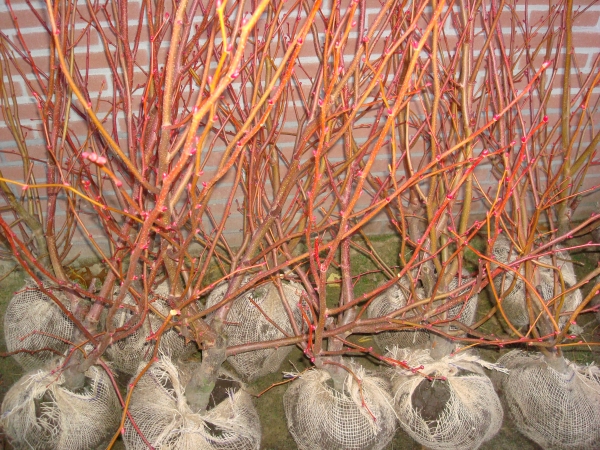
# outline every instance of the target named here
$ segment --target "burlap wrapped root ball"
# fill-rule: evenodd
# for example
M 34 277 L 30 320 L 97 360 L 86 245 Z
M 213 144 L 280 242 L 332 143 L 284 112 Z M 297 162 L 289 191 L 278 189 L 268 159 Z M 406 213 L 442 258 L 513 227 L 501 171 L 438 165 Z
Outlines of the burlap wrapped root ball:
M 270 282 L 259 286 L 233 300 L 232 305 L 227 316 L 227 323 L 225 327 L 227 338 L 228 346 L 233 346 L 256 342 L 264 342 L 279 339 L 293 335 L 293 331 L 288 314 L 284 306 L 283 301 L 287 303 L 299 330 L 303 328 L 299 304 L 305 291 L 300 284 L 292 282 L 281 284 L 284 296 L 284 300 L 274 283 Z M 294 346 L 285 347 L 261 349 L 230 356 L 227 360 L 245 382 L 250 382 L 260 377 L 277 371 Z M 227 285 L 220 285 L 212 291 L 207 300 L 207 307 L 211 307 L 223 299 L 227 289 Z
M 409 298 L 411 303 L 424 299 L 425 294 L 422 288 L 415 291 L 418 298 L 411 298 L 411 292 L 408 284 L 409 280 L 405 277 L 398 283 L 393 285 L 373 300 L 367 309 L 367 317 L 374 318 L 385 316 L 408 305 Z M 406 329 L 408 330 L 386 331 L 373 335 L 374 340 L 380 349 L 384 350 L 396 346 L 403 348 L 409 347 L 414 348 L 424 348 L 429 346 L 430 342 L 430 333 L 419 329 Z M 396 317 L 401 320 L 411 321 L 415 314 L 414 311 L 410 311 L 403 315 Z
M 409 298 L 412 303 L 425 299 L 425 291 L 421 288 L 414 289 L 418 298 L 411 299 L 411 291 L 409 287 L 409 279 L 404 277 L 399 284 L 395 284 L 373 300 L 367 309 L 367 314 L 369 318 L 381 317 L 407 306 Z M 431 333 L 420 329 L 392 331 L 382 332 L 374 335 L 374 340 L 383 351 L 396 346 L 400 348 L 428 348 L 431 343 Z M 446 320 L 456 320 L 467 325 L 472 325 L 475 320 L 478 302 L 478 297 L 476 293 L 464 303 L 460 303 L 449 309 L 446 315 Z M 415 311 L 410 310 L 406 315 L 397 316 L 398 319 L 409 321 L 415 316 Z M 454 277 L 447 290 L 452 291 L 458 287 L 458 277 Z M 461 279 L 461 285 L 468 281 L 468 274 L 464 273 Z M 440 301 L 435 301 L 432 306 L 436 308 L 440 306 Z M 456 331 L 457 327 L 451 326 L 449 331 Z M 440 320 L 437 316 L 430 319 L 430 321 Z
M 567 253 L 559 249 L 555 249 L 556 266 L 551 257 L 546 255 L 539 258 L 536 267 L 535 279 L 530 281 L 539 292 L 542 298 L 547 302 L 562 291 L 555 291 L 555 286 L 562 287 L 561 279 L 567 289 L 577 283 L 573 265 Z M 517 275 L 514 271 L 508 270 L 494 278 L 494 286 L 498 297 L 502 299 L 502 307 L 508 320 L 516 327 L 524 327 L 529 325 L 529 315 L 527 310 L 526 293 L 526 287 L 523 278 L 525 272 L 522 266 Z M 492 250 L 492 258 L 505 265 L 509 265 L 518 259 L 518 254 L 510 240 L 505 235 L 498 235 Z M 582 301 L 582 293 L 578 289 L 565 293 L 564 298 L 557 300 L 562 302 L 561 312 L 573 312 Z M 559 320 L 559 326 L 563 328 L 569 318 L 564 314 Z M 498 265 L 492 264 L 494 270 Z M 555 281 L 555 274 L 559 276 Z
M 563 282 L 566 289 L 575 285 L 577 281 L 573 265 L 566 252 L 557 251 L 555 255 L 556 259 L 556 266 L 559 270 L 559 277 L 555 280 L 556 271 L 552 269 L 554 266 L 551 256 L 544 256 L 540 258 L 539 276 L 540 282 L 539 288 L 543 299 L 548 302 L 557 295 L 563 292 L 561 287 Z M 568 314 L 572 312 L 580 305 L 583 300 L 583 296 L 579 288 L 568 292 L 556 300 L 556 304 L 551 307 L 552 312 L 559 307 L 562 314 L 558 321 L 558 326 L 562 329 L 569 319 Z M 571 325 L 569 329 L 573 333 L 580 334 L 581 328 L 576 325 Z
M 73 336 L 74 330 L 74 325 L 59 306 L 48 296 L 42 292 L 33 280 L 28 280 L 23 288 L 14 295 L 7 307 L 4 318 L 4 329 L 6 345 L 9 352 L 17 352 L 13 356 L 20 366 L 27 371 L 45 367 L 49 362 L 66 351 Z M 53 290 L 54 294 L 68 310 L 68 301 L 58 292 Z M 44 289 L 51 289 L 49 285 Z
M 241 389 L 231 393 L 222 401 L 212 408 L 201 414 L 195 413 L 188 405 L 184 394 L 185 386 L 190 378 L 192 371 L 198 368 L 197 363 L 181 365 L 181 369 L 176 368 L 168 358 L 161 358 L 158 362 L 154 363 L 142 377 L 134 388 L 131 398 L 129 411 L 138 428 L 139 433 L 127 418 L 123 439 L 128 450 L 145 450 L 149 447 L 140 436 L 140 431 L 148 443 L 155 449 L 198 450 L 246 450 L 259 449 L 261 438 L 259 418 L 249 395 Z
M 156 340 L 148 338 L 162 326 L 165 321 L 150 309 L 144 322 L 134 333 L 110 345 L 105 353 L 112 367 L 128 375 L 134 375 L 142 361 L 148 362 L 154 352 Z M 174 360 L 190 354 L 196 350 L 195 344 L 191 343 L 186 344 L 185 339 L 173 328 L 169 328 L 161 334 L 158 351 Z M 168 283 L 164 282 L 158 286 L 154 292 L 150 295 L 149 302 L 162 316 L 168 316 L 170 310 L 167 300 L 169 293 Z M 114 315 L 114 326 L 118 328 L 122 327 L 134 316 L 131 310 L 123 308 Z M 123 300 L 123 304 L 131 306 L 135 305 L 133 297 L 128 293 Z
M 117 431 L 121 414 L 120 403 L 109 377 L 101 367 L 93 366 L 85 374 L 86 378 L 84 387 L 75 393 L 64 386 L 65 378 L 58 371 L 45 369 L 27 373 L 8 391 L 2 404 L 2 425 L 14 449 L 49 449 L 72 450 L 90 450 L 106 444 L 108 439 Z
M 473 450 L 490 439 L 500 430 L 503 419 L 503 410 L 499 399 L 490 380 L 483 371 L 482 365 L 491 368 L 495 366 L 481 360 L 477 356 L 464 353 L 446 356 L 440 360 L 434 360 L 430 355 L 429 350 L 414 350 L 394 348 L 386 355 L 396 360 L 406 362 L 415 371 L 396 366 L 392 371 L 391 382 L 396 414 L 402 427 L 413 439 L 429 449 L 438 450 Z M 445 378 L 431 381 L 424 376 Z
M 392 399 L 389 394 L 389 385 L 382 378 L 368 375 L 361 368 L 352 368 L 360 383 L 349 374 L 345 380 L 343 391 L 336 390 L 333 386 L 330 374 L 326 371 L 317 369 L 307 371 L 294 380 L 284 395 L 283 402 L 289 430 L 296 442 L 300 450 L 335 450 L 382 449 L 390 442 L 396 432 L 396 419 L 392 405 Z
M 549 365 L 544 356 L 539 353 L 513 350 L 500 358 L 497 362 L 509 370 L 509 374 L 495 373 L 492 378 L 505 403 L 507 412 L 520 432 L 547 450 L 599 449 L 600 443 L 600 369 L 595 366 L 582 367 L 566 360 L 556 361 Z
M 479 298 L 476 293 L 463 302 L 457 304 L 449 309 L 446 314 L 446 320 L 454 320 L 468 326 L 472 325 L 475 321 Z M 455 290 L 459 285 L 459 281 L 458 277 L 454 277 L 451 281 L 448 287 L 448 292 Z M 460 281 L 461 286 L 469 281 L 469 277 L 468 272 L 464 271 Z M 469 291 L 469 287 L 461 291 L 460 291 L 458 295 L 462 295 Z M 459 328 L 453 325 L 450 326 L 450 331 L 457 331 Z M 439 306 L 439 302 L 434 302 L 435 307 Z M 438 319 L 435 316 L 433 320 Z

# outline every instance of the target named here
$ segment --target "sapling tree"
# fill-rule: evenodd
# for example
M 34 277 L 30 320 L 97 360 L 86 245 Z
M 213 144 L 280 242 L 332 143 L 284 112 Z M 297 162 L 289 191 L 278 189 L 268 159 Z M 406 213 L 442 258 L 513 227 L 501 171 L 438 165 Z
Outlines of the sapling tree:
M 122 429 L 136 384 L 158 358 L 162 336 L 174 329 L 201 354 L 202 362 L 185 385 L 186 400 L 194 412 L 204 413 L 226 357 L 259 350 L 298 345 L 312 365 L 328 371 L 341 392 L 348 376 L 357 377 L 346 356 L 369 355 L 388 365 L 418 370 L 375 349 L 360 345 L 352 336 L 411 329 L 430 332 L 432 356 L 440 358 L 454 351 L 456 344 L 481 345 L 533 344 L 554 352 L 569 335 L 569 326 L 587 309 L 598 286 L 570 310 L 564 298 L 598 275 L 598 269 L 566 288 L 560 274 L 561 254 L 556 246 L 597 223 L 595 215 L 574 226 L 575 210 L 597 188 L 585 180 L 593 169 L 599 134 L 592 126 L 597 115 L 598 53 L 585 74 L 575 71 L 581 62 L 572 52 L 572 26 L 588 10 L 563 1 L 533 23 L 525 5 L 525 21 L 517 1 L 420 1 L 350 2 L 182 0 L 178 2 L 6 2 L 14 32 L 0 32 L 3 119 L 12 141 L 1 157 L 19 172 L 0 167 L 2 255 L 13 257 L 78 330 L 58 368 L 70 390 L 82 388 L 88 369 L 104 362 L 112 346 L 142 331 L 152 316 L 159 321 L 146 338 L 152 344 L 123 401 Z M 243 294 L 273 285 L 288 316 L 286 326 L 272 320 L 250 295 L 246 297 L 284 337 L 228 345 L 227 327 L 230 308 Z M 515 326 L 502 307 L 509 290 L 494 288 L 493 279 L 507 273 L 526 284 L 527 327 Z M 80 282 L 70 269 L 77 239 L 98 257 L 105 270 L 101 279 Z M 383 222 L 401 237 L 397 262 L 390 264 L 375 249 L 366 231 Z M 383 316 L 368 317 L 367 310 L 375 298 L 404 279 L 408 304 Z M 357 250 L 368 257 L 387 281 L 356 294 L 362 275 L 353 268 L 352 256 Z M 469 300 L 489 286 L 495 305 L 480 321 L 465 321 Z M 519 256 L 499 262 L 491 253 L 497 238 L 506 235 Z M 553 294 L 545 299 L 534 281 L 540 265 L 553 272 Z M 495 313 L 508 324 L 501 338 L 482 330 Z M 303 288 L 296 306 L 287 304 L 284 290 L 290 280 Z M 153 302 L 158 285 L 167 282 L 166 311 Z M 208 305 L 205 300 L 214 289 L 222 289 L 218 302 Z M 549 106 L 561 86 L 559 114 Z M 33 23 L 40 34 L 27 35 L 23 20 Z M 22 97 L 31 96 L 35 110 L 19 103 Z M 476 267 L 464 257 L 469 250 L 477 255 Z M 333 272 L 339 273 L 338 290 L 330 287 Z M 68 300 L 60 300 L 49 286 L 56 287 Z M 475 244 L 482 235 L 487 248 Z

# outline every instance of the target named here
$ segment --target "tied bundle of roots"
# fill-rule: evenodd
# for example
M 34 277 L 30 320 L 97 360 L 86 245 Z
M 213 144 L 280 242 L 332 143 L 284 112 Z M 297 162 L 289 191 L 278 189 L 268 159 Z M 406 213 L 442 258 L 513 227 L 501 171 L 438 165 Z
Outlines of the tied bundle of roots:
M 249 395 L 239 387 L 236 392 L 225 390 L 224 398 L 213 398 L 214 406 L 205 412 L 199 413 L 193 411 L 187 403 L 184 391 L 193 371 L 198 370 L 199 364 L 193 363 L 182 365 L 180 369 L 176 368 L 168 358 L 162 358 L 149 368 L 133 389 L 129 410 L 136 426 L 127 419 L 123 436 L 127 450 L 145 450 L 150 447 L 158 449 L 196 450 L 246 450 L 259 449 L 261 438 L 259 418 Z M 231 385 L 231 380 L 219 378 L 217 382 L 217 387 L 224 381 Z
M 382 449 L 390 442 L 396 432 L 396 420 L 392 406 L 392 399 L 388 393 L 389 387 L 383 379 L 365 374 L 363 369 L 354 367 L 354 374 L 346 377 L 343 388 L 338 391 L 333 385 L 330 374 L 326 370 L 313 369 L 302 374 L 290 385 L 283 398 L 288 427 L 300 450 L 315 450 Z
M 392 370 L 391 382 L 396 414 L 403 429 L 415 440 L 429 449 L 442 450 L 473 450 L 490 439 L 500 430 L 503 419 L 502 406 L 491 381 L 484 373 L 482 366 L 492 368 L 496 367 L 481 360 L 476 356 L 463 353 L 456 355 L 449 355 L 439 360 L 434 360 L 430 355 L 429 350 L 414 350 L 394 348 L 386 356 L 404 362 L 413 370 L 408 370 L 398 366 Z
M 492 378 L 505 403 L 509 415 L 520 432 L 547 450 L 586 449 L 597 449 L 600 442 L 600 369 L 595 366 L 581 367 L 559 356 L 513 350 L 500 358 L 497 362 L 509 369 L 509 374 L 495 373 Z
M 256 342 L 264 342 L 293 336 L 293 329 L 290 323 L 289 311 L 300 331 L 302 327 L 301 313 L 299 307 L 304 290 L 298 283 L 281 283 L 283 298 L 277 286 L 273 283 L 269 282 L 243 294 L 234 300 L 227 316 L 227 324 L 225 328 L 229 346 L 233 346 Z M 261 349 L 231 356 L 227 359 L 244 381 L 250 382 L 260 377 L 277 371 L 293 347 L 285 347 Z M 227 285 L 220 285 L 212 291 L 207 300 L 207 307 L 211 307 L 222 300 L 227 290 Z
M 125 338 L 115 342 L 108 347 L 106 353 L 112 367 L 128 375 L 135 375 L 141 362 L 148 362 L 154 352 L 155 342 L 151 337 L 162 325 L 164 321 L 161 317 L 150 310 L 145 320 L 137 330 Z M 174 360 L 194 351 L 195 347 L 191 344 L 186 345 L 184 338 L 179 335 L 175 329 L 169 328 L 160 335 L 159 351 Z M 169 293 L 169 284 L 165 282 L 158 286 L 149 299 L 149 304 L 163 316 L 167 316 L 170 310 L 167 300 Z M 116 328 L 134 325 L 129 323 L 134 317 L 133 311 L 127 308 L 123 308 L 116 313 L 113 321 Z M 123 300 L 123 305 L 134 306 L 135 302 L 132 296 L 128 293 Z
M 117 430 L 120 417 L 120 403 L 109 377 L 102 368 L 93 365 L 85 374 L 85 385 L 77 391 L 73 391 L 65 386 L 65 377 L 59 373 L 59 365 L 55 365 L 56 370 L 41 370 L 27 373 L 8 391 L 2 404 L 2 425 L 12 444 L 15 449 L 49 449 L 72 450 L 91 450 L 105 443 Z
M 564 313 L 573 312 L 582 301 L 582 295 L 579 289 L 567 290 L 577 283 L 573 265 L 566 252 L 556 249 L 554 252 L 556 265 L 550 256 L 546 255 L 538 258 L 534 261 L 535 265 L 534 280 L 529 280 L 539 293 L 544 301 L 549 303 L 554 297 L 558 297 L 554 305 L 549 305 Z M 524 327 L 529 325 L 530 317 L 527 309 L 525 277 L 524 267 L 522 265 L 518 271 L 518 276 L 514 271 L 506 270 L 494 279 L 494 286 L 507 319 L 516 327 Z M 499 235 L 492 249 L 492 255 L 494 259 L 503 265 L 509 265 L 519 258 L 516 248 L 506 236 Z M 563 315 L 559 320 L 559 326 L 563 328 L 569 317 Z M 495 263 L 492 267 L 496 269 Z
M 47 295 L 42 292 L 33 280 L 28 280 L 23 289 L 16 293 L 8 305 L 4 318 L 4 329 L 6 345 L 9 352 L 17 352 L 12 355 L 19 364 L 27 371 L 45 367 L 49 361 L 62 354 L 66 351 L 73 336 L 74 330 L 73 324 L 58 305 Z M 68 303 L 59 292 L 53 292 L 60 302 L 68 309 Z M 44 285 L 44 289 L 50 289 L 49 285 Z
M 411 293 L 408 277 L 403 277 L 399 283 L 394 285 L 373 300 L 367 309 L 367 314 L 369 318 L 383 317 L 411 304 L 426 299 L 425 289 L 419 288 L 415 289 L 416 299 Z M 428 348 L 431 344 L 431 336 L 430 332 L 412 328 L 408 330 L 387 331 L 374 335 L 374 339 L 378 346 L 384 350 L 395 346 L 401 348 Z M 448 310 L 447 315 L 447 320 L 455 320 L 470 326 L 475 319 L 479 297 L 475 294 L 465 302 L 459 303 Z M 424 312 L 424 305 L 395 318 L 409 322 L 415 317 L 417 311 Z M 456 276 L 448 286 L 447 291 L 454 291 L 458 286 L 459 280 Z M 461 285 L 466 282 L 468 274 L 464 273 L 461 281 Z M 434 308 L 440 306 L 440 302 L 436 301 L 432 303 Z M 449 331 L 457 331 L 455 327 L 451 326 Z M 434 317 L 430 320 L 438 320 L 438 317 Z M 465 294 L 465 290 L 459 294 Z

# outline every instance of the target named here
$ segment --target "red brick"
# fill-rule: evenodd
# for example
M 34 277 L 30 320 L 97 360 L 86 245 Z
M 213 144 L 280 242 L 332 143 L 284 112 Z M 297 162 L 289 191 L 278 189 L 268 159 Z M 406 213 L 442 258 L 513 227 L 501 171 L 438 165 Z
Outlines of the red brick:
M 4 122 L 0 122 L 0 143 L 5 144 L 9 142 L 13 143 L 14 139 L 13 134 L 7 123 L 3 121 Z M 3 120 L 5 119 L 3 115 L 0 115 L 0 116 Z
M 575 7 L 573 17 L 574 18 L 573 23 L 574 28 L 576 31 L 576 27 L 597 27 L 600 23 L 600 10 L 594 10 L 589 8 L 585 11 L 583 6 L 579 8 Z
M 23 88 L 23 83 L 16 74 L 12 76 L 12 84 L 8 83 L 8 79 L 4 82 L 4 89 L 6 90 L 9 97 L 13 96 L 17 98 L 25 95 L 25 92 Z M 11 73 L 13 72 L 13 68 L 11 68 Z M 6 75 L 5 73 L 5 78 L 9 78 Z
M 20 28 L 28 29 L 26 28 L 37 27 L 41 25 L 38 19 L 27 6 L 26 9 L 13 9 L 11 14 L 10 10 L 0 14 L 0 26 L 2 30 L 13 29 L 17 23 Z M 42 11 L 39 15 L 43 21 L 46 16 L 45 12 Z M 20 2 L 14 2 L 10 2 L 15 6 Z
M 427 151 L 427 145 L 421 138 L 415 144 L 411 152 L 416 168 L 421 162 L 421 155 Z M 388 150 L 388 145 L 382 152 L 373 168 L 374 173 L 386 174 L 389 155 L 383 152 Z M 104 53 L 94 53 L 90 54 L 90 68 L 95 69 L 107 67 Z M 589 44 L 591 35 L 579 33 L 574 28 L 574 40 L 576 47 Z M 85 135 L 87 131 L 86 122 L 81 120 L 72 120 L 71 129 L 74 133 Z M 293 147 L 283 145 L 293 142 L 293 136 L 281 136 L 278 142 L 287 154 L 291 154 Z M 103 79 L 107 80 L 111 73 L 107 72 L 103 75 L 95 73 L 90 88 L 93 92 L 99 88 L 98 82 Z M 228 228 L 233 229 L 241 226 L 241 217 L 235 210 L 228 221 Z M 291 108 L 287 116 L 284 130 L 294 133 L 297 129 L 292 122 L 295 117 Z M 574 26 L 594 26 L 593 19 L 591 15 L 578 17 Z M 309 38 L 304 45 L 301 56 L 309 57 L 314 56 L 315 52 L 311 42 Z M 582 59 L 577 55 L 579 67 L 584 67 L 592 60 L 595 50 L 591 49 L 591 53 L 586 53 Z M 147 52 L 141 47 L 136 59 L 145 69 L 147 63 Z M 556 109 L 560 108 L 560 94 L 550 96 L 550 101 L 547 106 Z M 216 197 L 224 197 L 231 190 L 231 186 L 221 184 L 216 192 Z M 360 128 L 361 124 L 357 124 L 354 130 L 354 137 L 362 138 L 369 132 L 368 128 Z M 372 222 L 368 227 L 382 229 L 387 226 L 387 219 L 383 216 L 380 222 Z M 414 98 L 411 107 L 414 114 L 422 114 L 419 98 Z M 503 26 L 510 27 L 511 23 L 510 11 L 506 10 L 502 13 Z M 86 68 L 85 54 L 77 54 L 77 62 L 80 70 Z M 217 164 L 222 154 L 222 150 L 214 152 L 209 162 L 213 166 Z M 336 146 L 330 153 L 330 158 L 341 158 L 341 146 Z M 134 81 L 134 86 L 146 82 L 145 76 L 137 72 Z M 313 64 L 305 64 L 306 69 L 312 77 L 316 74 L 317 66 Z M 473 44 L 474 48 L 480 47 L 485 37 L 481 35 L 476 37 Z M 521 101 L 526 120 L 528 124 L 529 104 Z M 162 48 L 158 64 L 164 64 L 166 60 L 166 49 Z M 367 204 L 370 198 L 369 194 L 365 192 L 358 207 Z M 236 230 L 232 231 L 228 229 L 226 234 L 231 238 L 237 238 L 241 234 Z M 530 25 L 537 23 L 536 15 L 538 11 L 533 11 L 529 19 Z M 515 38 L 515 45 L 522 45 L 523 38 L 518 32 Z M 382 43 L 371 43 L 373 51 L 380 52 Z M 42 67 L 47 63 L 47 57 L 42 56 L 36 59 Z M 368 4 L 376 11 L 380 8 L 379 3 L 374 1 L 369 1 Z M 527 80 L 523 79 L 516 83 L 516 89 L 522 89 L 525 85 Z M 456 42 L 456 37 L 448 36 L 449 50 L 453 50 L 451 42 Z M 541 56 L 533 62 L 533 67 L 538 67 L 543 61 Z M 558 88 L 562 87 L 560 77 L 557 77 L 554 85 Z M 214 208 L 215 214 L 222 210 L 222 205 L 215 204 Z M 227 174 L 226 178 L 230 184 L 233 174 L 233 169 Z M 506 44 L 510 43 L 510 34 L 505 34 L 503 38 Z M 86 39 L 82 39 L 78 45 L 85 50 Z M 308 83 L 304 83 L 302 90 L 307 94 L 309 88 Z M 572 74 L 571 87 L 577 86 L 577 81 Z M 537 43 L 541 38 L 541 34 L 532 39 L 531 43 Z M 103 99 L 108 102 L 112 101 L 112 97 L 108 97 L 104 91 Z M 480 175 L 483 180 L 487 179 L 487 175 L 484 169 Z M 533 102 L 534 114 L 539 106 L 537 101 Z M 416 122 L 410 132 L 411 134 L 415 132 L 414 127 L 419 125 L 417 117 Z M 101 106 L 104 112 L 108 104 L 102 101 Z M 26 106 L 23 113 L 28 114 L 27 110 L 31 109 L 32 105 Z M 305 78 L 301 70 L 297 69 L 298 76 Z M 93 30 L 90 35 L 95 39 L 97 33 Z M 112 123 L 109 117 L 108 128 L 112 130 Z M 129 30 L 130 34 L 135 31 L 135 27 L 131 26 Z M 230 101 L 231 96 L 227 93 L 225 101 Z M 547 0 L 537 3 L 547 5 Z M 114 37 L 109 32 L 110 39 L 114 42 Z M 369 23 L 372 23 L 373 18 L 369 16 Z M 248 89 L 246 85 L 238 89 Z M 206 178 L 211 177 L 207 170 Z M 480 211 L 478 203 L 475 210 Z M 249 46 L 248 51 L 254 50 Z M 281 56 L 283 48 L 279 50 Z M 138 8 L 137 4 L 131 7 Z M 183 116 L 180 112 L 177 117 Z M 138 95 L 136 102 L 140 101 Z M 264 30 L 264 25 L 259 26 Z M 110 48 L 113 53 L 115 48 Z M 519 62 L 520 66 L 525 62 Z M 362 121 L 368 121 L 367 117 Z M 373 57 L 372 63 L 376 62 Z M 349 45 L 347 50 L 353 46 Z M 319 19 L 318 24 L 322 25 Z M 585 23 L 590 20 L 590 24 Z M 264 187 L 268 190 L 269 186 Z M 85 7 L 82 11 L 84 14 Z
M 79 137 L 86 136 L 89 132 L 89 127 L 86 121 L 80 118 L 72 118 L 69 124 L 69 128 L 73 135 Z

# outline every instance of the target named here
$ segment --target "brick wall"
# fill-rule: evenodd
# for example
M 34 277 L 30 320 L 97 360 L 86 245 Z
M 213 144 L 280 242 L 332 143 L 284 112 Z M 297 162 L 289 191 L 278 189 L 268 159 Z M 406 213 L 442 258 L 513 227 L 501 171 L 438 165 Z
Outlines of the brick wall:
M 0 31 L 21 49 L 26 47 L 29 52 L 20 54 L 5 43 L 3 58 L 3 81 L 6 85 L 11 80 L 23 134 L 32 163 L 24 169 L 33 173 L 38 184 L 44 181 L 47 155 L 45 134 L 40 122 L 40 111 L 31 90 L 39 91 L 47 81 L 44 76 L 50 64 L 48 48 L 50 37 L 42 25 L 49 26 L 43 2 L 31 2 L 41 16 L 35 17 L 26 1 L 16 0 L 0 4 Z M 119 101 L 112 73 L 98 32 L 90 25 L 92 21 L 86 5 L 81 2 L 77 8 L 75 32 L 69 39 L 75 43 L 73 54 L 79 70 L 79 85 L 89 93 L 89 100 L 123 150 L 127 147 L 123 115 L 110 115 L 110 105 Z M 573 68 L 570 75 L 571 94 L 574 99 L 573 113 L 577 114 L 576 102 L 581 101 L 581 85 L 587 77 L 598 72 L 600 32 L 600 5 L 592 1 L 575 1 L 573 27 Z M 526 57 L 521 49 L 524 39 L 519 27 L 529 28 L 529 42 L 536 45 L 543 34 L 550 11 L 547 1 L 519 1 L 503 10 L 500 25 L 506 34 L 505 43 L 512 57 L 520 53 L 521 57 L 515 64 L 515 73 L 524 68 Z M 130 1 L 128 5 L 128 31 L 131 40 L 141 31 L 133 74 L 134 86 L 145 82 L 151 48 L 147 27 L 138 27 L 146 18 L 140 11 L 142 2 Z M 0 117 L 0 166 L 5 178 L 23 181 L 25 176 L 22 157 L 7 124 L 7 110 Z M 300 54 L 297 78 L 303 84 L 299 88 L 307 98 L 310 94 L 311 78 L 317 71 L 319 61 L 315 54 L 313 37 L 309 34 Z M 559 69 L 544 80 L 551 93 L 546 112 L 550 116 L 549 127 L 558 123 L 561 107 L 563 72 Z M 78 230 L 73 241 L 74 247 L 85 249 L 85 234 L 101 235 L 93 208 L 84 201 L 77 206 L 86 222 L 87 231 Z M 230 191 L 236 188 L 236 195 L 241 196 L 241 189 L 235 185 L 232 172 L 219 183 L 211 209 L 218 220 Z M 278 143 L 278 148 L 283 152 L 291 151 L 298 124 L 290 101 L 289 110 Z M 88 122 L 73 109 L 68 116 L 69 134 L 83 146 L 90 138 Z M 459 41 L 453 22 L 458 16 L 445 18 L 443 43 L 450 56 Z M 239 242 L 242 213 L 233 207 L 225 234 L 234 245 Z M 378 157 L 372 173 L 383 180 L 389 175 L 390 151 L 389 145 Z M 475 171 L 483 192 L 494 188 L 496 180 L 490 176 L 491 166 L 485 162 Z M 421 140 L 414 143 L 411 153 L 414 166 L 419 167 L 428 148 L 427 142 Z M 380 2 L 367 0 L 365 12 L 365 23 L 367 30 L 381 10 Z M 581 217 L 597 209 L 598 194 L 587 194 L 578 211 Z M 366 229 L 371 232 L 389 232 L 391 228 L 385 214 L 380 214 Z M 212 157 L 206 162 L 205 177 L 215 170 L 224 145 L 215 145 Z M 485 35 L 479 23 L 473 42 L 475 59 L 485 39 Z M 523 123 L 528 127 L 534 126 L 530 111 L 536 112 L 536 98 L 524 110 Z M 584 190 L 600 183 L 598 170 L 586 173 Z M 597 130 L 591 129 L 581 135 L 579 146 L 586 147 Z M 355 47 L 356 32 L 352 31 L 346 54 L 348 61 L 352 58 Z M 166 38 L 155 54 L 163 62 L 170 44 Z M 39 74 L 28 72 L 23 58 L 32 58 L 39 69 Z M 588 108 L 596 109 L 600 91 L 600 87 L 594 87 Z M 531 55 L 531 67 L 539 67 L 545 59 L 543 54 Z M 340 161 L 342 157 L 341 146 L 330 153 L 330 161 Z M 425 118 L 418 100 L 411 107 L 416 117 Z M 65 222 L 67 208 L 63 196 L 58 221 Z M 475 92 L 486 80 L 483 67 L 475 85 Z M 475 217 L 485 210 L 482 202 L 474 204 L 473 213 Z M 142 89 L 134 89 L 132 100 L 139 105 Z M 234 82 L 228 96 L 234 95 L 242 86 Z M 163 21 L 167 31 L 172 23 L 170 18 L 162 17 L 157 23 Z M 383 51 L 383 40 L 371 49 L 374 53 Z M 366 138 L 357 127 L 356 142 L 363 142 Z M 362 206 L 366 207 L 373 198 L 366 192 Z M 514 88 L 521 89 L 527 84 L 523 76 Z M 324 20 L 320 17 L 315 25 L 324 31 Z M 106 200 L 111 204 L 118 204 L 110 192 Z M 481 142 L 476 145 L 476 155 L 486 146 Z M 287 24 L 293 26 L 296 13 L 292 13 Z M 366 116 L 357 125 L 369 122 L 373 118 Z M 110 15 L 113 7 L 109 3 L 105 13 Z M 40 190 L 42 203 L 46 200 L 45 191 Z M 191 19 L 197 23 L 203 19 L 200 15 Z M 7 212 L 3 211 L 5 219 L 13 219 Z M 18 23 L 20 34 L 16 33 L 14 23 Z M 108 20 L 99 18 L 104 25 L 108 27 Z M 181 118 L 190 111 L 180 110 Z M 559 52 L 564 58 L 564 44 Z M 481 22 L 481 14 L 473 19 Z M 423 17 L 431 14 L 429 7 Z M 488 14 L 491 7 L 485 1 Z M 331 7 L 325 4 L 324 11 Z M 558 57 L 557 66 L 562 66 Z

